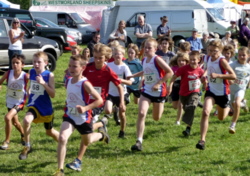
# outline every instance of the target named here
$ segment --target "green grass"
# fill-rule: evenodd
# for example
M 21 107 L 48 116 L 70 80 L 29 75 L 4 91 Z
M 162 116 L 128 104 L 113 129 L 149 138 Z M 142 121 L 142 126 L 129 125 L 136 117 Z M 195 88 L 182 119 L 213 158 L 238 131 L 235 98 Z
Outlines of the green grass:
M 188 138 L 183 137 L 182 132 L 185 128 L 185 125 L 178 126 L 174 125 L 176 115 L 176 111 L 172 109 L 169 103 L 165 103 L 165 109 L 160 121 L 156 122 L 152 120 L 152 106 L 149 110 L 146 121 L 146 127 L 144 135 L 143 151 L 135 153 L 130 151 L 130 147 L 135 143 L 136 137 L 135 133 L 136 131 L 135 124 L 137 117 L 137 106 L 130 102 L 127 108 L 127 126 L 126 133 L 127 139 L 117 139 L 119 128 L 111 118 L 107 128 L 112 142 L 108 145 L 98 142 L 90 145 L 83 159 L 83 170 L 78 172 L 65 168 L 65 175 L 75 176 L 79 175 L 94 176 L 156 176 L 167 175 L 174 176 L 178 175 L 183 176 L 201 175 L 214 176 L 218 175 L 227 176 L 236 176 L 250 175 L 250 156 L 249 152 L 250 148 L 249 114 L 242 111 L 237 126 L 236 135 L 229 134 L 228 129 L 230 123 L 231 117 L 227 117 L 225 121 L 220 121 L 215 117 L 211 115 L 210 124 L 206 140 L 207 140 L 206 150 L 202 151 L 196 149 L 195 145 L 199 139 L 199 126 L 201 115 L 201 108 L 197 109 L 192 131 L 192 135 Z M 0 151 L 0 176 L 20 176 L 38 176 L 51 175 L 57 168 L 56 151 L 57 145 L 50 137 L 46 136 L 43 124 L 32 124 L 31 140 L 34 151 L 28 156 L 27 160 L 19 161 L 18 156 L 22 148 L 20 141 L 20 135 L 13 127 L 11 140 L 10 149 L 6 151 Z M 70 54 L 66 53 L 61 56 L 57 63 L 57 68 L 54 73 L 56 82 L 56 96 L 53 100 L 53 104 L 55 112 L 54 128 L 59 131 L 62 119 L 65 96 L 65 90 L 62 83 L 64 72 L 66 68 Z M 66 163 L 70 162 L 76 157 L 80 141 L 80 136 L 76 130 L 69 140 L 67 148 Z M 1 108 L 0 131 L 0 140 L 4 140 L 4 116 L 6 112 L 5 103 L 5 96 L 6 87 L 3 86 L 0 99 Z M 18 114 L 21 122 L 27 109 L 26 109 Z M 247 100 L 249 97 L 249 90 L 247 90 Z

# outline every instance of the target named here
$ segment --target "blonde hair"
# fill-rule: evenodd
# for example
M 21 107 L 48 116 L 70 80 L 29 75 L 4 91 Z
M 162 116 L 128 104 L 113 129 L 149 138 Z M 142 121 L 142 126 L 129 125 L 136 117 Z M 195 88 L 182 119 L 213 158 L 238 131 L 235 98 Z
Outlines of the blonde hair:
M 249 55 L 250 53 L 249 49 L 247 49 L 249 48 L 244 46 L 239 48 L 238 53 L 241 52 L 243 52 Z
M 82 50 L 81 46 L 77 45 L 74 45 L 70 47 L 72 51 L 72 49 L 74 49 L 78 50 L 79 53 L 81 53 L 83 49 Z
M 11 26 L 13 29 L 14 22 L 18 22 L 18 27 L 22 26 L 21 25 L 20 22 L 18 18 L 13 18 L 13 20 L 11 22 Z
M 99 53 L 105 56 L 106 59 L 110 59 L 112 55 L 112 49 L 109 47 L 103 44 L 99 43 L 95 45 L 94 44 L 94 48 L 93 53 Z
M 117 52 L 121 52 L 124 56 L 125 54 L 125 48 L 123 46 L 119 45 L 113 48 L 115 49 L 112 51 Z
M 170 61 L 169 65 L 172 66 L 178 66 L 178 58 L 184 58 L 184 59 L 188 65 L 189 61 L 189 55 L 186 53 L 178 52 L 176 56 L 173 57 Z
M 87 62 L 80 54 L 78 55 L 74 55 L 70 56 L 70 59 L 75 61 L 79 61 L 79 62 L 81 66 L 85 66 L 87 63 Z
M 33 58 L 43 58 L 44 62 L 48 62 L 48 56 L 45 52 L 39 51 L 33 55 Z
M 128 52 L 129 49 L 133 49 L 135 52 L 135 57 L 137 58 L 138 57 L 140 52 L 138 46 L 136 44 L 132 43 L 128 45 L 127 50 Z
M 145 40 L 145 43 L 144 48 L 146 44 L 147 43 L 152 43 L 156 49 L 158 45 L 158 43 L 156 39 L 151 37 L 152 38 L 149 38 Z
M 181 43 L 179 48 L 180 48 L 181 51 L 185 52 L 190 51 L 191 47 L 191 44 L 189 42 L 185 41 L 186 42 Z
M 88 51 L 89 53 L 87 57 L 89 58 L 84 58 L 88 61 L 90 57 L 90 49 L 88 48 L 84 48 L 82 52 L 83 59 L 84 57 L 84 52 Z
M 210 46 L 219 48 L 220 52 L 223 48 L 223 46 L 220 40 L 212 40 L 209 44 L 208 46 L 210 47 Z

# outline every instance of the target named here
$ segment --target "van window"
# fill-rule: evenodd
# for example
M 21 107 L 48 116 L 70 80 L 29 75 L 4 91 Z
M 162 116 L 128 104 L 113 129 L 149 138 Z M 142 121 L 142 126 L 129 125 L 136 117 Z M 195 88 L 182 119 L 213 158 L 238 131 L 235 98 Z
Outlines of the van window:
M 81 23 L 86 24 L 86 23 L 81 16 L 77 13 L 70 13 L 71 16 L 76 23 Z
M 146 17 L 145 13 L 138 13 L 134 15 L 127 21 L 127 25 L 125 26 L 130 27 L 135 27 L 138 23 L 138 16 L 143 15 L 145 19 L 145 23 L 146 21 Z
M 213 16 L 215 20 L 225 20 L 220 14 L 217 10 L 218 9 L 211 8 L 207 8 L 208 12 L 212 15 L 210 16 Z
M 67 14 L 58 14 L 58 25 L 66 25 L 67 27 L 74 28 L 72 27 L 76 28 L 76 26 L 72 18 Z
M 5 26 L 3 20 L 0 20 L 0 37 L 7 37 L 7 34 Z

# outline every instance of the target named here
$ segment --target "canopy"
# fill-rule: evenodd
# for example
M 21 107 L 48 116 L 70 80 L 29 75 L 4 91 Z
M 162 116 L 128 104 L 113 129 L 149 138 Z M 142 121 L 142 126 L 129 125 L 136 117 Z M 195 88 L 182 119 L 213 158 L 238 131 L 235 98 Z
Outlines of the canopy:
M 10 1 L 4 0 L 0 0 L 0 7 L 9 8 L 13 8 L 20 9 L 20 5 L 15 4 L 8 2 Z

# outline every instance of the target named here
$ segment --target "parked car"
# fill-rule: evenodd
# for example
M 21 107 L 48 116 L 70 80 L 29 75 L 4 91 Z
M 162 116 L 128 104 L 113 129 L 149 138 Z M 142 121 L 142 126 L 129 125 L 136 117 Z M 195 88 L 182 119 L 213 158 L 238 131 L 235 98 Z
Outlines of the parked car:
M 21 31 L 22 29 L 25 33 L 25 34 L 22 53 L 26 56 L 25 64 L 26 68 L 28 65 L 28 67 L 32 66 L 33 54 L 39 51 L 43 51 L 44 52 L 48 55 L 49 63 L 47 67 L 50 71 L 54 71 L 56 67 L 56 62 L 60 55 L 60 50 L 59 50 L 57 42 L 54 42 L 56 41 L 45 38 L 36 36 L 30 31 L 22 24 L 21 25 Z M 11 22 L 13 18 L 7 17 L 0 17 L 0 68 L 8 68 L 9 64 L 8 49 L 9 44 L 9 40 L 8 31 L 10 30 Z
M 47 19 L 40 17 L 34 17 L 35 21 L 36 21 L 36 25 L 39 27 L 44 27 L 57 28 L 59 27 L 65 29 L 67 34 L 71 36 L 73 39 L 73 40 L 77 42 L 77 44 L 81 44 L 82 42 L 82 35 L 80 31 L 72 28 L 62 27 L 61 27 L 53 22 Z

